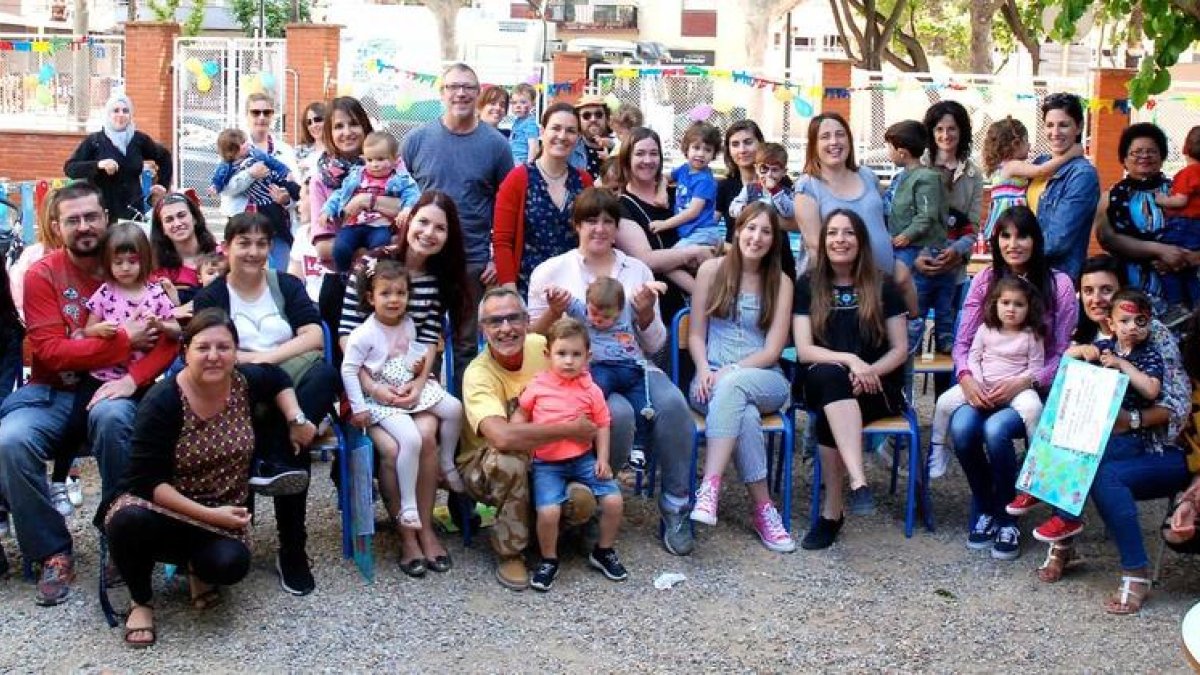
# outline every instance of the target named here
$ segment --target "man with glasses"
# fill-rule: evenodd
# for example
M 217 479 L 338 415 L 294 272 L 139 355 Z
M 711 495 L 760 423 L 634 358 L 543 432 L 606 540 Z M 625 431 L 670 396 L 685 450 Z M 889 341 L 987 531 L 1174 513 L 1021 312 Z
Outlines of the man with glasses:
M 51 504 L 45 466 L 59 446 L 87 442 L 99 465 L 104 500 L 115 491 L 128 463 L 130 435 L 137 403 L 129 398 L 139 388 L 149 385 L 176 355 L 175 342 L 159 338 L 159 331 L 146 321 L 132 321 L 122 325 L 111 339 L 82 337 L 89 313 L 84 304 L 101 284 L 100 266 L 101 240 L 108 222 L 99 191 L 89 183 L 77 182 L 58 190 L 48 206 L 49 226 L 56 229 L 65 245 L 32 265 L 25 277 L 24 308 L 31 354 L 31 381 L 8 397 L 0 408 L 0 491 L 8 499 L 22 556 L 41 565 L 35 600 L 39 605 L 56 605 L 66 601 L 74 575 L 71 535 L 63 518 Z M 87 371 L 123 363 L 132 349 L 151 350 L 145 358 L 131 363 L 126 377 L 101 385 L 89 401 L 75 393 Z
M 581 124 L 581 131 L 579 139 L 572 153 L 569 162 L 572 167 L 586 171 L 597 181 L 602 178 L 603 165 L 609 156 L 609 152 L 613 146 L 613 136 L 608 124 L 609 112 L 607 106 L 601 97 L 594 95 L 584 95 L 575 105 Z
M 480 90 L 478 77 L 470 67 L 462 63 L 452 65 L 442 74 L 441 97 L 444 110 L 442 116 L 412 131 L 404 140 L 401 155 L 406 167 L 422 190 L 436 189 L 447 193 L 456 204 L 464 233 L 467 257 L 467 278 L 473 287 L 467 290 L 477 299 L 485 287 L 496 282 L 495 269 L 491 254 L 492 225 L 496 194 L 501 183 L 513 167 L 512 155 L 506 139 L 492 126 L 480 123 L 476 108 Z M 455 328 L 455 358 L 457 363 L 466 363 L 476 354 L 477 332 L 472 322 Z M 456 376 L 455 389 L 461 384 L 461 376 Z
M 566 438 L 590 444 L 598 428 L 586 418 L 559 424 L 512 423 L 508 420 L 524 387 L 547 367 L 546 340 L 542 335 L 528 333 L 529 316 L 525 303 L 514 289 L 499 286 L 484 293 L 477 315 L 487 346 L 466 368 L 463 383 L 463 398 L 466 421 L 462 434 L 462 446 L 456 462 L 470 496 L 497 508 L 496 521 L 492 531 L 492 544 L 498 558 L 496 576 L 501 585 L 512 590 L 524 590 L 529 584 L 523 553 L 530 541 L 531 503 L 529 488 L 530 451 L 539 446 Z M 579 483 L 568 483 L 562 521 L 567 525 L 580 525 L 587 522 L 595 511 L 595 498 L 587 487 Z

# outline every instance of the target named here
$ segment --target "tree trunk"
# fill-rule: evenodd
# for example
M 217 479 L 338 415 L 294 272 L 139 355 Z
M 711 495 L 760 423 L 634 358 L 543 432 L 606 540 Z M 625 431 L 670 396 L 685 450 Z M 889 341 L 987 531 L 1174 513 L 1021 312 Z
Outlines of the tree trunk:
M 1142 6 L 1138 3 L 1133 8 L 1126 27 L 1126 35 L 1124 61 L 1124 67 L 1132 69 L 1138 69 L 1142 47 L 1143 24 L 1145 16 Z
M 136 22 L 138 19 L 138 4 L 137 0 L 128 0 L 127 15 L 127 22 Z
M 463 7 L 465 0 L 426 0 L 425 5 L 435 15 L 441 42 L 442 60 L 447 61 L 455 61 L 458 57 L 458 52 L 456 40 L 456 19 L 459 9 Z
M 995 11 L 996 7 L 992 0 L 971 0 L 969 9 L 971 29 L 970 40 L 970 72 L 987 74 L 993 72 L 993 47 L 992 34 Z
M 1032 75 L 1037 76 L 1040 70 L 1041 59 L 1040 55 L 1041 47 L 1040 42 L 1035 33 L 1023 24 L 1015 0 L 1003 0 L 1001 7 L 1001 13 L 1016 39 L 1026 48 L 1031 57 Z

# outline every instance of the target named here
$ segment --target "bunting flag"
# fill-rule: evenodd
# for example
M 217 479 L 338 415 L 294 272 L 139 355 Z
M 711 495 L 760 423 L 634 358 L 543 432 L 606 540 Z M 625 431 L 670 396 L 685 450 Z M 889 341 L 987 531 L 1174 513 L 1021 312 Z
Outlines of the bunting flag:
M 79 38 L 56 37 L 44 39 L 26 40 L 0 40 L 0 52 L 6 51 L 23 52 L 52 55 L 64 49 L 75 51 L 85 47 L 98 47 L 103 51 L 103 46 L 96 42 L 94 38 L 90 36 L 77 37 Z

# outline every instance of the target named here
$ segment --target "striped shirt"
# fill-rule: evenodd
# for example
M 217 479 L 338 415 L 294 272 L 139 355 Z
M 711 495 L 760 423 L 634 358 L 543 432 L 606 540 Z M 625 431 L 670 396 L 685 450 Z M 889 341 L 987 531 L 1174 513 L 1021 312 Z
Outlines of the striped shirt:
M 406 313 L 414 322 L 417 332 L 417 341 L 426 344 L 437 344 L 442 334 L 442 309 L 436 277 L 429 274 L 410 277 L 409 297 Z M 345 294 L 338 332 L 340 336 L 348 336 L 353 330 L 364 322 L 368 315 L 359 310 L 359 296 L 356 277 L 351 276 Z

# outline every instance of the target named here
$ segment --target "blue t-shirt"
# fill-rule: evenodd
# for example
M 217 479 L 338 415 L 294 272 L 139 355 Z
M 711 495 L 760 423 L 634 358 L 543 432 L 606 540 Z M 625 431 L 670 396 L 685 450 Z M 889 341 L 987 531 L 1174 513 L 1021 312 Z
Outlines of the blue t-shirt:
M 532 114 L 516 118 L 513 123 L 509 140 L 510 147 L 515 164 L 520 165 L 529 161 L 528 150 L 528 140 L 536 140 L 539 136 L 539 127 Z
M 592 362 L 633 362 L 644 361 L 645 357 L 636 335 L 633 310 L 630 304 L 626 302 L 620 314 L 608 330 L 600 330 L 591 325 L 587 318 L 587 309 L 586 302 L 574 297 L 567 309 L 567 314 L 583 323 L 587 328 L 591 344 Z
M 671 175 L 676 185 L 676 193 L 674 207 L 675 215 L 683 212 L 694 198 L 706 200 L 704 208 L 698 217 L 679 226 L 677 230 L 681 237 L 689 236 L 696 228 L 708 229 L 717 227 L 715 212 L 717 185 L 713 173 L 709 167 L 693 172 L 688 164 L 684 163 L 673 171 Z

